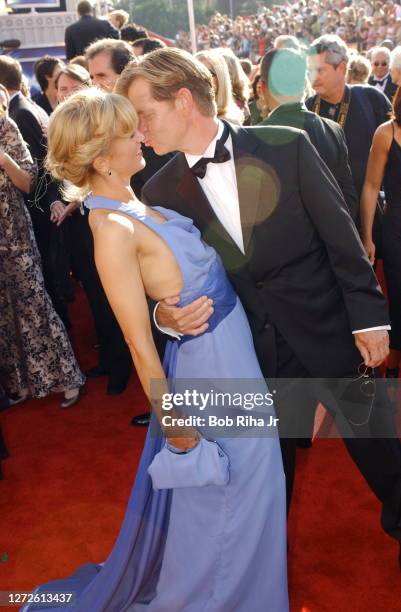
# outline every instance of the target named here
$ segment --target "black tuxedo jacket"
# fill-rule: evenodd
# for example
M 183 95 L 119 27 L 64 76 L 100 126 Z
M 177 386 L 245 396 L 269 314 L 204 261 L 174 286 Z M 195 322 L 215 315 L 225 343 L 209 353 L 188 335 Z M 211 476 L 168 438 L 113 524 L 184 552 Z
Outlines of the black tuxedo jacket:
M 118 30 L 112 26 L 110 22 L 106 20 L 96 18 L 91 15 L 84 15 L 77 21 L 67 27 L 65 31 L 65 37 L 66 57 L 67 61 L 75 57 L 83 54 L 88 45 L 98 39 L 107 38 L 119 39 L 120 37 Z
M 389 74 L 386 84 L 383 94 L 384 93 L 391 102 L 397 90 L 397 86 L 393 83 L 391 76 Z M 370 85 L 375 86 L 375 79 L 373 75 L 372 74 L 369 78 L 368 83 Z
M 32 157 L 38 166 L 38 176 L 37 185 L 34 191 L 24 198 L 29 208 L 31 214 L 34 218 L 35 232 L 41 231 L 45 236 L 51 226 L 49 208 L 50 204 L 59 198 L 58 184 L 45 172 L 44 163 L 47 152 L 47 130 L 49 118 L 45 111 L 39 106 L 32 101 L 24 97 L 22 93 L 18 93 L 10 102 L 9 107 L 9 115 L 16 123 L 23 137 L 29 148 Z M 40 225 L 44 227 L 39 230 L 35 224 L 40 218 Z M 38 206 L 31 207 L 35 199 Z
M 273 325 L 283 337 L 299 361 L 313 377 L 345 376 L 362 360 L 355 347 L 351 331 L 389 323 L 385 301 L 338 187 L 304 132 L 292 128 L 270 127 L 241 128 L 229 125 L 233 146 L 245 255 L 239 249 L 219 222 L 198 181 L 193 175 L 183 154 L 179 153 L 145 184 L 142 192 L 143 200 L 149 204 L 169 207 L 193 219 L 205 241 L 216 249 L 245 308 L 251 325 L 256 349 L 262 369 L 266 375 L 271 356 L 267 350 L 269 327 Z
M 284 104 L 278 107 L 265 119 L 259 124 L 266 126 L 271 125 L 292 127 L 306 131 L 312 143 L 338 183 L 352 218 L 356 219 L 359 212 L 359 202 L 354 184 L 348 159 L 348 151 L 343 130 L 336 122 L 323 118 L 308 110 L 304 104 L 298 103 Z

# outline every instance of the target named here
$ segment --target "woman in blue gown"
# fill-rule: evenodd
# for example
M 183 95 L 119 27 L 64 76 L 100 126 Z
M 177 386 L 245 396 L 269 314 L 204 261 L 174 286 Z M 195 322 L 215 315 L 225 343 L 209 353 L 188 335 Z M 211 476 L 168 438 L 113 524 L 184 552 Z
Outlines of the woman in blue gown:
M 136 198 L 129 187 L 130 176 L 142 168 L 141 135 L 136 129 L 136 113 L 126 98 L 93 90 L 77 93 L 54 111 L 49 130 L 49 168 L 56 178 L 67 180 L 79 187 L 90 211 L 90 224 L 94 236 L 96 264 L 107 295 L 129 345 L 140 381 L 155 410 L 121 530 L 108 559 L 102 565 L 87 564 L 68 578 L 47 583 L 35 590 L 38 603 L 28 605 L 25 610 L 68 608 L 81 612 L 287 612 L 286 529 L 285 484 L 277 430 L 264 435 L 241 429 L 219 435 L 207 420 L 197 428 L 190 426 L 184 431 L 160 427 L 155 415 L 161 416 L 162 393 L 196 387 L 196 382 L 252 380 L 252 390 L 266 394 L 267 390 L 255 355 L 250 329 L 243 309 L 214 250 L 205 244 L 190 219 L 161 207 L 149 209 Z M 199 298 L 211 309 L 208 299 L 213 300 L 213 312 L 205 333 L 168 343 L 162 368 L 151 335 L 146 294 L 156 301 L 179 294 L 183 305 Z M 42 606 L 39 600 L 49 592 L 75 593 L 73 602 Z M 158 391 L 151 388 L 150 380 L 158 380 Z M 266 423 L 273 414 L 271 407 L 264 416 Z

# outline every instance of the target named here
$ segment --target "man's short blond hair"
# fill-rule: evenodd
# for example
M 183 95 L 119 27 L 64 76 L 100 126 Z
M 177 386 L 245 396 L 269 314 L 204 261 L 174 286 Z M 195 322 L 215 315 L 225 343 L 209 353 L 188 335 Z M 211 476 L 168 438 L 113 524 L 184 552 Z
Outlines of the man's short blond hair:
M 157 50 L 145 56 L 137 65 L 131 64 L 126 67 L 118 79 L 116 86 L 117 93 L 126 96 L 131 85 L 136 79 L 141 78 L 147 81 L 150 85 L 153 98 L 159 101 L 173 100 L 180 89 L 186 88 L 190 91 L 201 114 L 208 117 L 216 117 L 217 111 L 213 88 L 212 77 L 208 69 L 199 61 L 186 51 L 173 48 L 166 48 Z

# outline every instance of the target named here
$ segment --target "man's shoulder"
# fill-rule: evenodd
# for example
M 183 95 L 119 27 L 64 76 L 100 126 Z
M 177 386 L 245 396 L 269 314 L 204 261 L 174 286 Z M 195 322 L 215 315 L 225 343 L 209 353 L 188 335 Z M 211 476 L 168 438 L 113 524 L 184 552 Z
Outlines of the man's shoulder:
M 361 84 L 359 85 L 353 85 L 350 87 L 351 95 L 352 97 L 356 97 L 360 99 L 368 97 L 370 100 L 383 101 L 388 100 L 384 93 L 375 87 L 369 84 Z
M 186 163 L 185 154 L 178 152 L 150 178 L 146 182 L 142 189 L 142 192 L 147 192 L 159 188 L 160 185 L 171 185 L 172 183 L 173 177 L 182 172 L 186 167 Z
M 298 128 L 287 126 L 264 124 L 263 122 L 257 126 L 245 127 L 241 128 L 249 138 L 256 140 L 259 145 L 288 145 L 292 143 L 295 143 L 301 138 L 306 136 L 303 130 Z

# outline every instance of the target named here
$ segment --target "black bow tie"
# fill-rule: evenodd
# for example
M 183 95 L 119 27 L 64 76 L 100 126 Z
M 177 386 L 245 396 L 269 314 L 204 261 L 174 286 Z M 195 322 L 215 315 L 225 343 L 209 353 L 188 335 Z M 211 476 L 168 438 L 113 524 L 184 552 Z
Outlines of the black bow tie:
M 387 81 L 388 77 L 383 78 L 385 79 L 380 80 L 374 79 L 374 84 L 377 85 L 383 86 L 383 84 Z
M 226 124 L 221 138 L 217 140 L 216 145 L 214 157 L 210 158 L 206 158 L 202 157 L 201 159 L 197 161 L 191 169 L 192 173 L 197 177 L 203 179 L 206 173 L 208 163 L 223 163 L 231 159 L 230 153 L 224 145 L 228 137 L 229 132 Z

